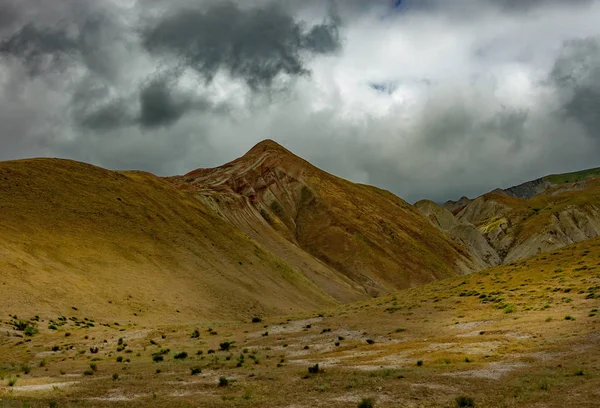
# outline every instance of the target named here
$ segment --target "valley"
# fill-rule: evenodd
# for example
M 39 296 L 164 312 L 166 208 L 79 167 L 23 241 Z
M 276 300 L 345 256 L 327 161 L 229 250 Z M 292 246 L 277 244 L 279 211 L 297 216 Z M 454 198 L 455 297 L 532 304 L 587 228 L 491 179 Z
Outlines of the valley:
M 412 205 L 387 191 L 338 178 L 315 167 L 274 142 L 266 140 L 245 155 L 222 166 L 164 178 L 140 171 L 110 171 L 83 163 L 58 159 L 29 159 L 0 163 L 0 395 L 1 407 L 354 407 L 595 407 L 600 397 L 600 237 L 600 182 L 595 170 L 547 178 L 530 184 L 441 205 L 425 200 Z

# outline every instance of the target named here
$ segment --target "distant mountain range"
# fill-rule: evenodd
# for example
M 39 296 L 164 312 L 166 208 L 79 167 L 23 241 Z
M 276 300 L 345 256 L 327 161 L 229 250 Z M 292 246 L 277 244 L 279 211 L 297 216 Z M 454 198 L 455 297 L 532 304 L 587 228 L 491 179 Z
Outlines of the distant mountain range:
M 463 197 L 456 201 L 448 201 L 442 207 L 427 200 L 419 202 L 415 205 L 437 226 L 458 241 L 468 246 L 473 254 L 477 255 L 492 266 L 510 262 L 540 253 L 553 250 L 600 235 L 600 167 L 578 172 L 552 175 L 531 181 L 506 189 L 496 189 L 475 199 Z

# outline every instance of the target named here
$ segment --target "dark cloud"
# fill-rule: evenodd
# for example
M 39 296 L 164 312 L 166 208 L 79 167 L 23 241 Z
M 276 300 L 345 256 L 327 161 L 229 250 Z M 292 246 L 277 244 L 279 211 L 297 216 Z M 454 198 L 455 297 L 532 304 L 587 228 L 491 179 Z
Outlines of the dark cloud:
M 600 38 L 588 38 L 573 40 L 566 42 L 560 56 L 556 61 L 550 74 L 550 81 L 556 88 L 563 103 L 561 113 L 568 119 L 574 120 L 582 125 L 590 137 L 600 138 Z
M 313 26 L 307 32 L 301 23 L 297 21 L 282 8 L 273 3 L 260 7 L 243 10 L 233 3 L 211 5 L 207 10 L 196 9 L 180 10 L 163 18 L 155 25 L 145 30 L 143 34 L 143 44 L 150 52 L 176 56 L 207 79 L 212 80 L 219 70 L 224 70 L 234 77 L 243 79 L 253 89 L 263 86 L 270 86 L 279 75 L 300 76 L 308 74 L 304 59 L 307 54 L 326 54 L 339 49 L 340 43 L 337 26 L 331 22 Z
M 465 195 L 471 196 L 552 173 L 599 165 L 600 145 L 598 111 L 600 100 L 600 53 L 598 44 L 600 3 L 589 0 L 405 0 L 396 9 L 392 0 L 237 0 L 224 3 L 218 0 L 26 0 L 0 0 L 0 160 L 42 155 L 74 158 L 110 168 L 138 168 L 165 176 L 222 164 L 238 156 L 263 138 L 273 138 L 311 162 L 339 176 L 388 189 L 412 202 L 425 197 L 440 201 Z M 567 42 L 558 56 L 561 44 L 569 38 L 591 38 Z
M 77 40 L 69 36 L 65 28 L 39 28 L 30 23 L 24 26 L 17 32 L 8 38 L 0 42 L 0 55 L 19 59 L 27 69 L 30 75 L 35 76 L 50 70 L 60 69 L 64 69 L 69 61 L 78 51 L 78 47 Z
M 174 84 L 170 81 L 166 79 L 157 79 L 151 81 L 148 85 L 143 88 L 140 93 L 140 104 L 141 108 L 139 120 L 141 125 L 146 128 L 163 127 L 172 125 L 193 108 L 193 104 L 191 99 L 183 95 L 179 95 L 173 90 Z

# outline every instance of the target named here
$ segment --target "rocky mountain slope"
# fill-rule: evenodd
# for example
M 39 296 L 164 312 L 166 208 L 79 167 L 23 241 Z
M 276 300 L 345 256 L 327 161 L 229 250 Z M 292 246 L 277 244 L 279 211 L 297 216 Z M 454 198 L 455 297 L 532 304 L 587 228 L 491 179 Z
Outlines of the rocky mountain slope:
M 115 321 L 136 322 L 235 318 L 303 311 L 354 301 L 476 270 L 485 266 L 478 257 L 431 225 L 419 211 L 389 192 L 339 179 L 318 169 L 269 140 L 256 146 L 242 158 L 215 169 L 201 169 L 182 177 L 160 178 L 144 172 L 116 172 L 69 160 L 49 159 L 18 160 L 0 163 L 0 257 L 2 313 L 67 315 L 72 310 Z
M 579 172 L 549 176 L 506 189 L 497 189 L 472 200 L 463 197 L 459 202 L 449 202 L 440 207 L 434 203 L 421 202 L 416 205 L 431 219 L 435 213 L 433 223 L 453 237 L 458 238 L 454 230 L 457 224 L 469 230 L 469 235 L 461 237 L 472 253 L 479 254 L 482 259 L 489 259 L 493 262 L 509 263 L 516 260 L 526 258 L 542 252 L 550 251 L 600 235 L 600 169 L 592 169 Z M 488 243 L 489 247 L 480 245 L 482 238 Z M 490 247 L 496 255 L 489 256 Z M 443 222 L 435 221 L 443 218 Z
M 474 257 L 459 243 L 454 242 L 428 223 L 418 210 L 391 193 L 369 186 L 356 184 L 333 176 L 313 166 L 272 141 L 263 141 L 237 160 L 214 169 L 199 169 L 184 176 L 169 179 L 179 188 L 189 192 L 221 216 L 291 264 L 301 269 L 306 262 L 316 262 L 337 272 L 372 296 L 395 289 L 417 285 L 454 275 L 480 269 L 486 266 L 478 257 Z M 312 276 L 308 276 L 327 290 L 328 283 Z M 310 261 L 305 257 L 306 252 L 312 256 Z

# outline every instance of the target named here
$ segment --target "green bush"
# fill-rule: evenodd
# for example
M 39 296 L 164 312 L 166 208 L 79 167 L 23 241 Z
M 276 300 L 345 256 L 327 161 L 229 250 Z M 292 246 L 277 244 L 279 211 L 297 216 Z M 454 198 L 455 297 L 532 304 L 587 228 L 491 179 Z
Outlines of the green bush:
M 175 359 L 186 359 L 188 357 L 188 353 L 184 351 L 176 354 L 174 356 Z
M 513 304 L 509 304 L 505 306 L 503 310 L 504 312 L 504 313 L 508 314 L 516 312 L 517 309 L 516 306 L 512 305 Z
M 228 385 L 229 384 L 229 380 L 225 377 L 224 378 L 223 376 L 219 378 L 219 385 L 220 387 L 224 387 Z
M 358 408 L 374 408 L 375 404 L 375 403 L 374 399 L 370 398 L 365 398 L 361 400 L 362 401 L 358 404 Z
M 191 373 L 192 376 L 197 375 L 201 373 L 201 369 L 197 367 L 195 367 L 190 369 Z
M 458 408 L 470 408 L 475 407 L 475 404 L 473 398 L 465 396 L 458 396 L 455 401 Z

